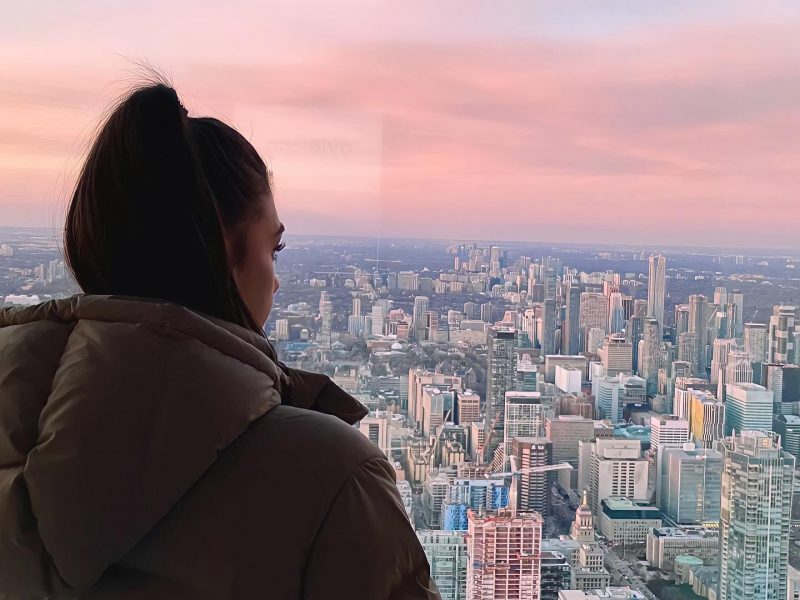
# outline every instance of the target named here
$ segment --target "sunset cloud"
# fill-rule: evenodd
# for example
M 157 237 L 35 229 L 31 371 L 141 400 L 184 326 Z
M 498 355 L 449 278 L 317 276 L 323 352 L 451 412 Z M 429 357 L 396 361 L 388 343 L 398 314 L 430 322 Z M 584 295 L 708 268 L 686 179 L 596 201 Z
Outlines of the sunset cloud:
M 800 214 L 795 196 L 800 188 L 800 40 L 796 34 L 800 16 L 790 3 L 710 3 L 700 12 L 680 2 L 658 14 L 637 9 L 585 20 L 591 3 L 510 3 L 506 12 L 500 5 L 469 2 L 418 6 L 353 0 L 310 16 L 309 5 L 243 3 L 219 15 L 212 4 L 171 4 L 159 20 L 156 5 L 117 7 L 108 27 L 89 26 L 85 7 L 40 23 L 31 13 L 18 15 L 18 28 L 0 42 L 6 60 L 0 66 L 0 224 L 51 224 L 40 216 L 63 201 L 86 142 L 107 104 L 132 81 L 123 55 L 147 59 L 170 73 L 192 114 L 210 114 L 231 120 L 273 164 L 282 218 L 293 232 L 603 242 L 799 246 Z

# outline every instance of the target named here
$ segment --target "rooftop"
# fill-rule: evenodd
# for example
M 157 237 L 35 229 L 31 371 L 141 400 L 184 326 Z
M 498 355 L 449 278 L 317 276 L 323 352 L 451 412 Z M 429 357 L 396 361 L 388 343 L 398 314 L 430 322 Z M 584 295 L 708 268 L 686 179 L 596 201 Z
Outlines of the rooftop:
M 715 538 L 719 535 L 718 531 L 701 526 L 687 526 L 683 527 L 664 527 L 654 528 L 652 533 L 656 537 L 681 538 Z

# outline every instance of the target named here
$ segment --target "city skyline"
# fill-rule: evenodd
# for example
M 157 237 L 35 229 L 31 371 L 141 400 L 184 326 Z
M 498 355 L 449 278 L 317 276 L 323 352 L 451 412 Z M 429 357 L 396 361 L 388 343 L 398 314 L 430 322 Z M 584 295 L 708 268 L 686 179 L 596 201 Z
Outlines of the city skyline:
M 720 246 L 681 244 L 667 244 L 656 241 L 638 244 L 603 242 L 595 240 L 588 240 L 581 242 L 564 242 L 553 239 L 516 239 L 468 237 L 422 237 L 408 236 L 358 235 L 311 233 L 300 231 L 285 231 L 281 238 L 290 240 L 294 238 L 307 239 L 354 241 L 415 242 L 434 242 L 460 244 L 494 245 L 499 247 L 524 245 L 544 248 L 570 248 L 593 249 L 600 251 L 641 251 L 657 253 L 668 251 L 690 254 L 702 254 L 706 252 L 713 254 L 724 254 L 750 256 L 766 256 L 773 257 L 796 256 L 800 251 L 800 241 L 797 247 Z M 60 227 L 34 226 L 10 226 L 0 225 L 0 230 L 17 231 L 49 231 L 60 244 L 63 231 Z
M 154 21 L 151 3 L 123 4 L 113 8 L 114 28 L 91 26 L 106 8 L 93 1 L 72 10 L 52 2 L 44 19 L 34 7 L 12 6 L 0 28 L 0 46 L 6 55 L 26 58 L 0 64 L 0 222 L 4 225 L 47 225 L 59 223 L 82 149 L 107 105 L 136 80 L 129 57 L 150 62 L 173 78 L 192 115 L 211 114 L 231 121 L 249 137 L 273 166 L 279 212 L 290 231 L 439 239 L 444 231 L 468 239 L 520 240 L 545 238 L 560 243 L 650 243 L 705 246 L 794 247 L 800 216 L 791 203 L 800 178 L 797 119 L 793 106 L 800 84 L 800 42 L 796 35 L 800 9 L 795 3 L 676 2 L 653 9 L 631 1 L 611 12 L 589 2 L 511 2 L 500 10 L 464 3 L 406 4 L 400 9 L 375 0 L 347 0 L 311 12 L 309 3 L 232 6 L 220 14 L 211 3 L 162 7 L 167 15 Z M 241 45 L 220 43 L 234 33 Z M 211 20 L 221 35 L 208 34 Z M 499 218 L 485 219 L 490 208 Z
M 400 501 L 426 555 L 443 600 L 596 600 L 609 593 L 620 600 L 657 600 L 684 583 L 703 597 L 747 598 L 765 589 L 776 600 L 800 586 L 800 532 L 791 525 L 795 460 L 800 453 L 800 287 L 774 266 L 760 283 L 736 276 L 736 268 L 761 264 L 758 258 L 739 256 L 656 255 L 578 250 L 512 250 L 493 245 L 398 242 L 386 248 L 387 265 L 374 271 L 373 247 L 357 241 L 309 240 L 281 258 L 281 288 L 264 329 L 284 367 L 323 373 L 365 407 L 357 429 L 387 455 L 394 469 Z M 74 292 L 63 257 L 49 237 L 0 227 L 0 299 L 13 312 L 49 299 L 59 303 Z M 771 481 L 777 458 L 782 475 L 765 496 L 755 483 Z M 754 560 L 741 560 L 753 548 L 765 550 Z M 646 313 L 662 312 L 663 327 Z

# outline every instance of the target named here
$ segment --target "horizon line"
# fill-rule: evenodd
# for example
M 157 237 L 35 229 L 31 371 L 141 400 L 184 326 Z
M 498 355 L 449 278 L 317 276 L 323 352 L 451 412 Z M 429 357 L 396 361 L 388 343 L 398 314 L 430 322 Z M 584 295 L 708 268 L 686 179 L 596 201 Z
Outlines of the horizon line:
M 549 240 L 534 241 L 530 240 L 505 240 L 467 237 L 440 237 L 392 236 L 376 235 L 372 236 L 349 234 L 328 234 L 285 232 L 284 237 L 314 238 L 344 240 L 413 241 L 456 243 L 464 244 L 473 243 L 481 243 L 500 246 L 505 245 L 519 245 L 548 246 L 554 248 L 565 247 L 598 248 L 611 247 L 618 251 L 655 250 L 665 249 L 672 250 L 707 250 L 726 251 L 726 255 L 734 255 L 746 252 L 781 253 L 786 254 L 763 254 L 764 257 L 781 257 L 785 255 L 796 256 L 800 255 L 800 248 L 771 248 L 752 246 L 719 246 L 689 245 L 684 243 L 622 244 L 611 242 L 592 241 L 582 242 L 560 242 Z M 54 233 L 60 232 L 61 228 L 54 228 L 43 226 L 10 226 L 0 225 L 0 231 L 9 230 L 27 230 L 48 231 Z

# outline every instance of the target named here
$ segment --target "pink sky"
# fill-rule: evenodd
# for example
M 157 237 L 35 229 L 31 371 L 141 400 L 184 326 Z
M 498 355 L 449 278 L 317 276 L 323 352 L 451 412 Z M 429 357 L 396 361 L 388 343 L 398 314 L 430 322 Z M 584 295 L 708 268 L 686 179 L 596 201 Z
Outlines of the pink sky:
M 540 241 L 799 247 L 800 215 L 800 3 L 728 0 L 600 3 L 592 0 L 481 2 L 465 0 L 417 3 L 374 0 L 255 2 L 210 2 L 82 2 L 78 6 L 55 0 L 6 8 L 0 33 L 0 225 L 59 225 L 82 153 L 107 105 L 137 79 L 125 57 L 147 60 L 170 74 L 192 115 L 209 114 L 231 121 L 260 149 L 274 169 L 279 211 L 290 232 Z

